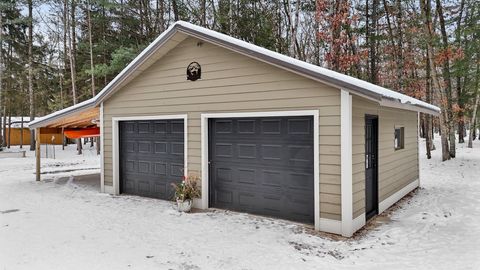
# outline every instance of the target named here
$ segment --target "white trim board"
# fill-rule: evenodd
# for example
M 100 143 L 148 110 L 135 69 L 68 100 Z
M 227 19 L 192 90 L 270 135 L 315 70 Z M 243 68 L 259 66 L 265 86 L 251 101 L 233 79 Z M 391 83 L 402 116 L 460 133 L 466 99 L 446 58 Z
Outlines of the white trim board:
M 104 193 L 111 194 L 111 195 L 115 195 L 114 189 L 113 186 L 111 186 L 105 185 L 104 188 Z
M 379 203 L 379 214 L 383 212 L 391 206 L 397 202 L 413 190 L 419 186 L 419 180 L 417 179 L 406 186 L 386 199 Z
M 100 156 L 101 180 L 101 192 L 105 194 L 105 178 L 104 159 L 104 108 L 103 101 L 100 105 L 100 139 L 99 137 L 100 143 L 100 152 L 101 158 Z
M 341 232 L 342 236 L 349 237 L 353 235 L 353 203 L 352 162 L 352 97 L 348 91 L 342 89 L 341 92 L 341 215 L 342 219 L 341 226 Z
M 366 216 L 364 212 L 363 214 L 362 214 L 353 220 L 352 225 L 352 234 L 359 230 L 360 229 L 364 226 L 365 226 L 366 222 Z
M 417 134 L 416 143 L 417 157 L 417 161 L 418 179 L 418 186 L 420 186 L 421 182 L 421 177 L 420 160 L 421 160 L 420 153 L 420 144 L 419 146 L 420 140 L 420 114 L 418 111 L 417 116 Z
M 112 117 L 112 140 L 113 180 L 113 192 L 107 192 L 116 195 L 120 194 L 119 175 L 119 132 L 118 123 L 121 121 L 153 120 L 161 120 L 180 119 L 184 119 L 184 175 L 188 175 L 188 119 L 187 114 L 183 114 L 179 115 L 168 115 L 146 116 L 119 117 Z
M 342 222 L 338 220 L 327 219 L 325 218 L 320 218 L 319 222 L 320 228 L 321 231 L 339 235 L 343 234 L 342 233 Z
M 314 135 L 314 214 L 314 224 L 316 230 L 326 230 L 321 226 L 320 217 L 320 182 L 319 178 L 320 174 L 319 167 L 319 114 L 318 110 L 301 110 L 297 111 L 281 111 L 259 112 L 226 113 L 211 113 L 201 114 L 201 147 L 202 189 L 201 208 L 206 210 L 209 206 L 209 198 L 208 181 L 209 177 L 208 172 L 208 137 L 209 139 L 208 130 L 208 119 L 213 118 L 228 118 L 251 117 L 264 117 L 287 116 L 313 116 Z

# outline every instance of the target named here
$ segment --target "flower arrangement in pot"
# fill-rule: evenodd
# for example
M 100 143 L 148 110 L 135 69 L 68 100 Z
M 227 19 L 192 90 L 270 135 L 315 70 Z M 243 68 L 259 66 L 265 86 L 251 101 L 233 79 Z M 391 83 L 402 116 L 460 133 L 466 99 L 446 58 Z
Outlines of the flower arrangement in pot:
M 182 182 L 178 183 L 172 183 L 175 193 L 175 197 L 177 204 L 177 210 L 181 212 L 190 212 L 193 202 L 193 198 L 200 198 L 201 192 L 199 185 L 200 179 L 197 175 L 191 174 L 192 175 L 184 176 Z

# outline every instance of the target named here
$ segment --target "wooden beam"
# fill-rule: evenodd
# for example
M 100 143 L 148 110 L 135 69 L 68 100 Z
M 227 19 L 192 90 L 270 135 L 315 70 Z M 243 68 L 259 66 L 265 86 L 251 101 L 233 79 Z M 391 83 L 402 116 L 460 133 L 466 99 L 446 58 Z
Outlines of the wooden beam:
M 59 134 L 61 133 L 61 129 L 55 128 L 47 128 L 41 127 L 43 128 L 40 128 L 41 133 L 44 134 Z
M 45 126 L 47 127 L 54 128 L 63 128 L 61 127 L 69 128 L 75 125 L 76 126 L 81 126 L 76 123 L 82 123 L 81 127 L 86 126 L 94 125 L 95 124 L 91 123 L 92 119 L 99 119 L 99 109 L 97 108 L 91 108 L 91 109 L 81 112 L 77 113 L 73 115 L 67 116 L 49 124 Z
M 40 135 L 41 131 L 38 127 L 35 131 L 35 139 L 36 145 L 35 149 L 36 161 L 36 181 L 40 181 L 41 179 L 41 172 L 40 168 L 41 164 L 40 162 L 41 158 L 41 150 L 40 146 L 41 142 L 40 139 Z
M 78 119 L 67 122 L 60 123 L 57 125 L 52 125 L 48 127 L 57 128 L 70 128 L 76 126 L 80 126 L 84 127 L 95 126 L 94 122 L 93 124 L 92 122 L 92 118 L 81 118 L 83 119 Z

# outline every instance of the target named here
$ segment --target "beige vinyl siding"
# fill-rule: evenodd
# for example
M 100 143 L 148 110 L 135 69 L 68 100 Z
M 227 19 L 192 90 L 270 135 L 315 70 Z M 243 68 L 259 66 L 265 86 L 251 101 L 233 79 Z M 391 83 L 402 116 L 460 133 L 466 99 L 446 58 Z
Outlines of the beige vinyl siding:
M 104 103 L 104 151 L 105 185 L 112 185 L 112 117 L 154 115 L 188 114 L 188 161 L 189 171 L 197 171 L 201 174 L 201 113 L 211 113 L 310 110 L 319 110 L 320 190 L 320 218 L 341 220 L 340 193 L 340 90 L 331 87 L 206 42 L 199 47 L 195 38 L 187 38 L 121 89 Z M 194 82 L 186 80 L 186 68 L 191 61 L 200 62 L 202 69 L 202 79 Z
M 354 219 L 365 212 L 365 169 L 365 140 L 364 136 L 365 130 L 365 114 L 378 115 L 379 133 L 378 164 L 379 202 L 383 201 L 419 177 L 418 156 L 417 127 L 417 113 L 398 109 L 382 107 L 377 104 L 362 98 L 354 96 L 352 103 L 353 127 L 352 132 L 353 150 L 352 148 L 353 160 L 353 213 Z M 394 150 L 394 127 L 405 127 L 405 145 L 404 149 Z

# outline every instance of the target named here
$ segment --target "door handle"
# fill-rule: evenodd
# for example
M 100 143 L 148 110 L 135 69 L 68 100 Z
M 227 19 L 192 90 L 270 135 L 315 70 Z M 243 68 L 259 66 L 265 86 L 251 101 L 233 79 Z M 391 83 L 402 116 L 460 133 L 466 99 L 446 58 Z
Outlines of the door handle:
M 366 153 L 365 158 L 366 165 L 365 166 L 367 170 L 369 167 L 369 155 L 367 154 Z

